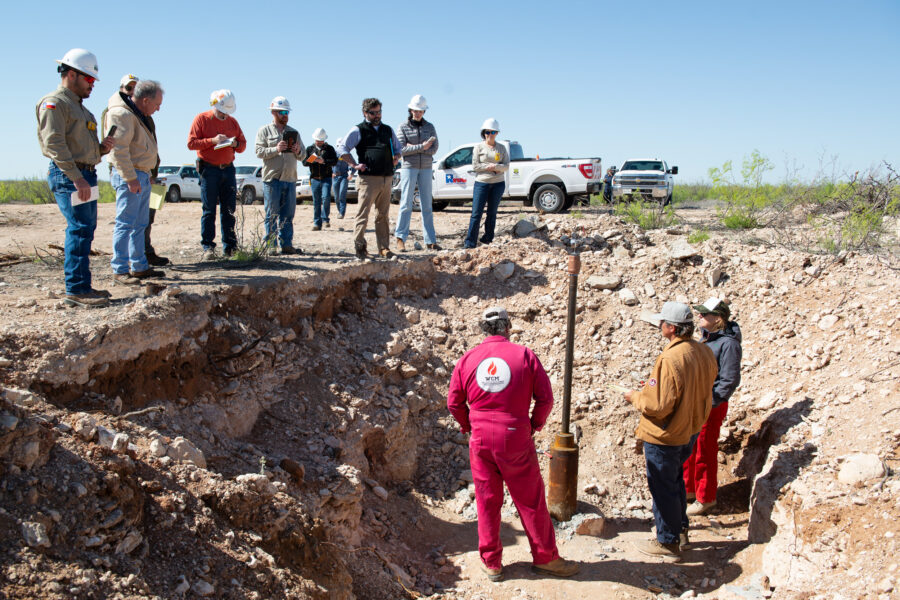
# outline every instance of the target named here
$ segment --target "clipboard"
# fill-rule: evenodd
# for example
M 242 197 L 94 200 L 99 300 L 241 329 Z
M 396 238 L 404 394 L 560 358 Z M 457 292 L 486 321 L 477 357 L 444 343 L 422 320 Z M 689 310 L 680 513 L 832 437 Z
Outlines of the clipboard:
M 609 383 L 611 384 L 607 384 L 607 387 L 611 390 L 618 393 L 623 393 L 623 394 L 629 391 L 630 391 L 630 389 L 620 385 Z
M 156 210 L 161 210 L 165 202 L 165 200 L 167 189 L 165 185 L 153 184 L 151 188 L 149 203 L 149 208 Z

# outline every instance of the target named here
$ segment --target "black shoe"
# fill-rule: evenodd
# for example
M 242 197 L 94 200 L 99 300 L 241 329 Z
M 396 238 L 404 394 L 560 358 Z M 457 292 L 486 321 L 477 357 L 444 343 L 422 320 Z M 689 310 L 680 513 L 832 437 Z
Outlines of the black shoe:
M 286 246 L 281 248 L 281 255 L 298 255 L 303 253 L 301 249 L 290 246 Z
M 364 248 L 357 248 L 355 252 L 356 257 L 361 260 L 365 260 L 368 258 L 368 254 L 366 249 Z
M 226 257 L 230 257 L 234 255 L 235 254 L 235 250 L 234 248 L 224 249 L 224 256 Z
M 169 265 L 171 261 L 166 257 L 159 256 L 154 253 L 147 253 L 146 256 L 148 263 L 152 266 L 164 266 Z
M 139 280 L 150 278 L 154 278 L 165 277 L 164 271 L 149 268 L 143 271 L 135 272 L 130 272 L 130 276 Z

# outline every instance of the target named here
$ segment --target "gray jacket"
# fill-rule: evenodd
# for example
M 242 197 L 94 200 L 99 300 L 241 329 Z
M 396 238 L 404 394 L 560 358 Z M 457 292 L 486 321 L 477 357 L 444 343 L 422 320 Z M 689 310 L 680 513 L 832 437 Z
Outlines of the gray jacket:
M 402 147 L 402 168 L 432 169 L 433 157 L 437 151 L 439 145 L 435 128 L 433 124 L 424 119 L 419 127 L 412 124 L 411 120 L 407 119 L 396 128 L 396 133 Z M 436 139 L 427 151 L 421 146 L 432 136 Z

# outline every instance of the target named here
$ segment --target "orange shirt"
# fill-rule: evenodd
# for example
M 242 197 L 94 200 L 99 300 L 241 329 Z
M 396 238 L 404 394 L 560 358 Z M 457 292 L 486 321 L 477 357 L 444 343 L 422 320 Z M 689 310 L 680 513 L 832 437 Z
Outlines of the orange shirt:
M 207 162 L 218 165 L 232 163 L 234 159 L 235 152 L 243 152 L 246 148 L 246 140 L 238 123 L 233 117 L 226 115 L 224 120 L 217 118 L 215 109 L 198 114 L 193 121 L 189 132 L 188 149 L 197 151 L 198 157 Z M 223 134 L 230 138 L 235 136 L 238 142 L 237 147 L 230 147 L 214 150 L 213 138 L 219 134 Z

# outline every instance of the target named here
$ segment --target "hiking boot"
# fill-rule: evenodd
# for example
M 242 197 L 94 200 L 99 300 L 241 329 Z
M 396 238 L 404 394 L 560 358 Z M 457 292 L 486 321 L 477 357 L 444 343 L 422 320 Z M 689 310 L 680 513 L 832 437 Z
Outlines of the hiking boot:
M 398 251 L 402 252 L 406 252 L 406 248 L 404 240 L 400 238 L 396 238 L 396 246 Z
M 640 541 L 633 542 L 635 549 L 641 553 L 650 556 L 660 558 L 668 562 L 677 562 L 681 560 L 680 552 L 678 543 L 664 544 L 655 539 Z
M 164 271 L 149 268 L 139 272 L 131 271 L 129 276 L 140 280 L 144 279 L 153 278 L 165 277 Z
M 322 229 L 321 225 L 315 225 L 312 227 L 312 231 L 319 231 Z
M 682 531 L 679 537 L 679 549 L 683 551 L 684 550 L 690 549 L 690 542 L 687 531 Z
M 485 573 L 487 577 L 490 581 L 495 582 L 502 580 L 502 568 L 493 569 L 489 567 L 483 563 L 480 563 L 481 572 Z
M 203 252 L 202 259 L 204 261 L 214 261 L 218 259 L 218 256 L 214 249 L 208 249 Z
M 95 292 L 91 292 L 84 294 L 66 294 L 64 301 L 67 305 L 85 308 L 104 307 L 109 304 L 109 298 L 100 296 Z
M 326 228 L 330 228 L 330 221 L 325 221 L 324 223 L 324 227 Z
M 128 273 L 116 273 L 113 277 L 114 282 L 118 284 L 129 286 L 133 286 L 140 285 L 140 280 Z
M 150 266 L 164 266 L 169 265 L 171 261 L 167 257 L 163 257 L 158 255 L 154 253 L 147 253 L 146 256 L 148 262 Z
M 291 246 L 285 246 L 281 248 L 281 255 L 295 255 L 302 254 L 302 250 L 295 248 Z
M 693 502 L 696 498 L 696 494 L 693 492 L 687 492 L 686 495 L 686 500 L 689 502 Z
M 235 248 L 226 248 L 224 251 L 224 256 L 227 258 L 231 257 L 235 254 L 236 250 Z
M 92 289 L 90 293 L 91 294 L 95 295 L 96 297 L 100 297 L 111 298 L 111 295 L 112 296 L 110 292 L 106 290 L 102 290 Z
M 438 251 L 442 250 L 441 246 L 440 246 L 436 243 L 432 243 L 434 244 L 428 244 L 426 245 L 427 249 L 432 250 Z
M 389 259 L 394 258 L 395 254 L 387 248 L 383 248 L 379 253 L 381 257 L 385 259 Z
M 696 501 L 686 508 L 686 514 L 689 516 L 695 516 L 707 514 L 709 512 L 716 506 L 717 502 L 714 500 L 707 503 Z
M 579 563 L 561 558 L 557 558 L 551 562 L 539 565 L 536 564 L 532 566 L 532 571 L 538 574 L 555 576 L 556 577 L 570 577 L 578 573 L 580 569 Z

